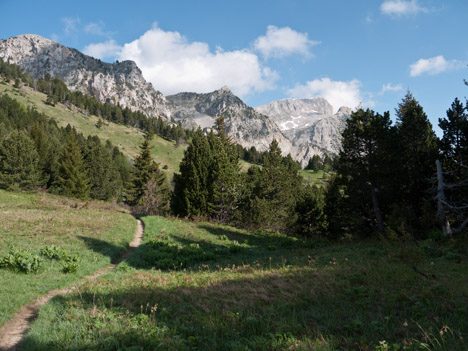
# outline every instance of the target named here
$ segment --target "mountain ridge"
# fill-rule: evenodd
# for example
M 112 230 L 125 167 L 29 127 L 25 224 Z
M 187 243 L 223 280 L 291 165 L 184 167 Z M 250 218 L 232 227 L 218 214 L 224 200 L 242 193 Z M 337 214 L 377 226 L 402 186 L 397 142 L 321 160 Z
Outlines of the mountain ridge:
M 106 63 L 86 55 L 77 50 L 34 34 L 25 34 L 0 41 L 0 58 L 19 65 L 34 78 L 38 79 L 48 73 L 63 80 L 70 90 L 77 90 L 95 97 L 102 102 L 107 102 L 143 112 L 149 117 L 160 117 L 182 123 L 186 128 L 197 128 L 210 129 L 219 116 L 224 116 L 227 134 L 236 142 L 247 148 L 254 147 L 259 151 L 266 150 L 273 139 L 277 140 L 284 154 L 289 154 L 304 166 L 312 156 L 317 154 L 322 156 L 326 153 L 338 153 L 340 145 L 340 135 L 345 120 L 351 112 L 348 108 L 342 108 L 334 115 L 332 106 L 324 98 L 316 97 L 305 99 L 283 99 L 253 108 L 248 106 L 226 86 L 212 92 L 203 94 L 186 92 L 165 96 L 144 79 L 142 72 L 133 61 Z
M 67 47 L 61 44 L 34 34 L 25 34 L 0 41 L 0 58 L 20 66 L 33 78 L 38 79 L 48 73 L 61 79 L 70 90 L 77 90 L 95 97 L 102 102 L 109 102 L 143 112 L 149 117 L 159 116 L 166 119 L 170 119 L 170 113 L 167 108 L 164 95 L 153 88 L 152 84 L 146 81 L 136 63 L 132 61 L 125 61 L 113 63 L 107 63 L 84 54 L 76 49 Z

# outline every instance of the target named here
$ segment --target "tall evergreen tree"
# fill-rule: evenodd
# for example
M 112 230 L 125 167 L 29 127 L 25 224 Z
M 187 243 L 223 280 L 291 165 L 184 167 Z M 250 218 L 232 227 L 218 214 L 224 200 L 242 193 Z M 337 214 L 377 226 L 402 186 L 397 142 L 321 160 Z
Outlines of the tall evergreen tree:
M 1 140 L 0 147 L 0 188 L 9 189 L 16 189 L 42 185 L 46 182 L 41 172 L 38 162 L 39 157 L 33 141 L 22 131 L 12 131 Z
M 135 207 L 138 212 L 152 215 L 157 214 L 163 214 L 167 211 L 168 205 L 169 189 L 166 180 L 165 174 L 159 169 L 159 165 L 151 158 L 151 147 L 149 143 L 150 136 L 146 136 L 140 148 L 140 153 L 134 161 L 133 172 L 127 196 L 127 201 L 130 205 Z
M 438 201 L 438 214 L 443 223 L 443 230 L 447 234 L 450 232 L 461 232 L 467 224 L 468 218 L 468 120 L 468 107 L 464 106 L 457 98 L 447 111 L 447 117 L 443 119 L 439 119 L 439 125 L 443 132 L 443 137 L 440 141 L 440 148 L 442 152 L 443 170 L 439 169 L 438 176 L 439 186 L 437 195 Z M 448 225 L 444 223 L 452 223 L 452 229 Z
M 232 218 L 237 209 L 240 193 L 239 164 L 239 157 L 236 147 L 225 133 L 224 117 L 218 118 L 215 126 L 217 133 L 211 132 L 208 137 L 212 157 L 209 172 L 209 182 L 208 184 L 210 197 L 209 201 L 210 211 L 209 215 L 219 221 L 226 222 Z
M 294 211 L 296 203 L 296 193 L 301 184 L 302 179 L 298 174 L 297 166 L 289 162 L 283 162 L 283 158 L 277 141 L 273 140 L 268 151 L 265 156 L 263 168 L 257 173 L 252 173 L 257 175 L 254 186 L 250 203 L 248 217 L 250 217 L 253 224 L 267 229 L 280 230 L 284 229 L 291 225 L 295 222 Z
M 383 115 L 377 114 L 371 110 L 359 109 L 351 114 L 351 118 L 346 121 L 346 127 L 342 135 L 342 149 L 339 156 L 338 175 L 348 199 L 348 212 L 353 213 L 352 220 L 361 231 L 367 224 L 376 223 L 378 230 L 382 235 L 387 236 L 383 221 L 382 206 L 382 200 L 388 200 L 383 203 L 388 208 L 389 202 L 388 197 L 392 193 L 390 185 L 391 181 L 389 175 L 393 173 L 392 165 L 393 161 L 392 157 L 393 153 L 394 130 L 391 126 L 391 121 L 388 111 Z
M 174 174 L 174 189 L 171 202 L 171 207 L 175 214 L 181 216 L 207 216 L 210 212 L 210 191 L 209 187 L 210 173 L 210 165 L 212 161 L 211 149 L 208 141 L 199 127 L 192 139 L 190 144 L 184 153 L 184 156 L 180 164 L 180 174 Z
M 93 137 L 89 136 L 86 143 L 86 147 L 84 159 L 91 186 L 90 191 L 91 198 L 103 200 L 108 200 L 121 198 L 123 184 L 120 175 L 111 155 L 109 150 L 104 147 L 97 136 Z
M 406 205 L 409 216 L 407 220 L 414 234 L 421 231 L 428 221 L 424 220 L 423 215 L 429 218 L 434 216 L 436 210 L 430 208 L 432 202 L 429 195 L 428 191 L 431 185 L 430 180 L 436 172 L 435 161 L 438 157 L 437 138 L 427 117 L 422 107 L 409 91 L 396 109 L 397 119 L 396 125 L 398 134 L 399 149 L 398 175 L 400 175 L 399 184 L 399 193 L 401 196 L 401 205 Z
M 60 157 L 58 168 L 57 191 L 62 194 L 62 195 L 84 199 L 89 197 L 91 185 L 77 139 L 76 134 L 73 130 L 69 130 Z
M 468 117 L 467 108 L 456 98 L 446 113 L 447 117 L 439 119 L 439 126 L 443 132 L 443 136 L 440 142 L 440 147 L 446 162 L 450 168 L 461 168 L 468 167 Z

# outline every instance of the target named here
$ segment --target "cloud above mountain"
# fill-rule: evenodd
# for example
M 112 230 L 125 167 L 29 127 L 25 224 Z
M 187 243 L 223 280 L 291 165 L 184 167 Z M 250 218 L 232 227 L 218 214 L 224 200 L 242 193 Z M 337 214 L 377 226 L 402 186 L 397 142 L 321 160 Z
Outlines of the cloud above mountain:
M 312 54 L 310 50 L 315 45 L 319 44 L 321 42 L 308 39 L 308 34 L 298 32 L 288 27 L 279 28 L 275 26 L 271 25 L 267 27 L 266 35 L 258 37 L 255 41 L 254 46 L 255 50 L 261 53 L 265 58 L 274 57 L 283 57 L 295 54 L 299 54 L 309 58 Z
M 90 44 L 86 46 L 83 50 L 85 54 L 99 59 L 110 58 L 115 57 L 119 55 L 122 49 L 121 45 L 118 45 L 116 41 L 111 39 L 105 42 Z
M 326 99 L 333 107 L 335 113 L 342 105 L 353 109 L 360 105 L 363 101 L 362 94 L 360 90 L 361 84 L 359 80 L 355 79 L 348 81 L 334 81 L 329 78 L 322 78 L 309 81 L 302 85 L 298 84 L 293 88 L 288 90 L 287 93 L 290 97 L 303 98 L 309 98 L 317 96 L 320 96 Z M 369 101 L 368 104 L 372 104 Z
M 237 95 L 244 96 L 254 92 L 259 92 L 274 88 L 279 75 L 268 67 L 262 65 L 257 55 L 245 49 L 241 50 L 225 51 L 219 47 L 212 51 L 207 43 L 201 42 L 191 42 L 184 36 L 177 32 L 164 31 L 155 24 L 151 29 L 146 32 L 139 38 L 123 46 L 118 56 L 120 60 L 134 60 L 142 70 L 146 79 L 152 82 L 155 87 L 167 95 L 183 91 L 206 92 L 212 91 L 224 85 L 229 86 Z M 112 50 L 112 45 L 108 45 L 109 49 Z
M 307 33 L 301 33 L 287 27 L 268 26 L 265 34 L 257 38 L 249 48 L 226 51 L 219 47 L 213 49 L 205 42 L 192 42 L 178 32 L 172 31 L 165 31 L 154 24 L 152 28 L 137 39 L 121 46 L 111 39 L 103 42 L 89 44 L 83 50 L 86 54 L 100 59 L 113 58 L 121 60 L 134 60 L 141 69 L 146 79 L 153 83 L 156 88 L 166 94 L 171 94 L 183 91 L 191 91 L 202 93 L 215 90 L 222 86 L 227 85 L 235 94 L 244 97 L 250 94 L 275 89 L 280 75 L 267 65 L 261 58 L 282 57 L 293 55 L 312 57 L 311 49 L 318 41 L 309 40 Z M 98 22 L 87 26 L 88 31 L 104 33 L 103 23 Z

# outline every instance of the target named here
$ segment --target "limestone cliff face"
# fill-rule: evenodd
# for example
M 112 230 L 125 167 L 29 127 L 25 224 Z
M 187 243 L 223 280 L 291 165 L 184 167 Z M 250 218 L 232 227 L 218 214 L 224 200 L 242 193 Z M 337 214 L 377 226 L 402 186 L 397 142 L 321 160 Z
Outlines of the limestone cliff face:
M 277 140 L 284 154 L 290 153 L 292 157 L 305 165 L 314 154 L 322 155 L 326 152 L 335 153 L 339 152 L 341 133 L 346 119 L 351 113 L 350 109 L 343 107 L 335 114 L 331 105 L 324 98 L 298 99 L 284 99 L 254 108 L 249 107 L 226 87 L 207 94 L 189 93 L 181 93 L 165 97 L 162 93 L 157 91 L 144 79 L 141 71 L 132 60 L 109 64 L 83 54 L 77 50 L 35 35 L 26 34 L 0 41 L 0 58 L 23 67 L 34 78 L 39 78 L 48 73 L 63 80 L 70 90 L 77 90 L 93 96 L 103 102 L 108 102 L 141 111 L 149 117 L 159 116 L 168 120 L 172 118 L 187 127 L 208 129 L 212 127 L 219 116 L 224 116 L 227 134 L 236 142 L 247 148 L 254 146 L 259 151 L 267 150 L 273 139 Z
M 291 148 L 291 144 L 285 137 L 278 127 L 270 118 L 257 112 L 252 108 L 247 106 L 243 101 L 232 93 L 227 87 L 206 94 L 186 93 L 180 93 L 175 95 L 167 96 L 167 100 L 171 103 L 171 114 L 174 119 L 181 122 L 185 126 L 190 128 L 199 126 L 202 128 L 210 128 L 214 125 L 216 118 L 222 115 L 225 119 L 226 132 L 235 142 L 240 144 L 245 147 L 249 148 L 253 146 L 260 151 L 266 150 L 269 146 L 273 139 L 276 139 L 284 153 L 287 154 Z
M 122 106 L 141 111 L 150 117 L 161 116 L 168 119 L 170 115 L 166 100 L 163 94 L 155 90 L 143 77 L 141 71 L 133 61 L 125 61 L 112 64 L 103 62 L 83 54 L 75 49 L 66 47 L 58 43 L 36 35 L 26 34 L 0 41 L 0 57 L 4 60 L 19 65 L 34 78 L 39 78 L 48 73 L 63 80 L 70 90 L 76 90 L 94 96 L 102 102 L 118 103 Z
M 345 124 L 345 120 L 351 115 L 351 110 L 346 107 L 341 107 L 337 113 L 333 115 L 333 108 L 328 101 L 320 97 L 315 97 L 308 99 L 286 99 L 276 101 L 254 108 L 259 112 L 268 116 L 277 123 L 280 129 L 292 144 L 292 156 L 304 163 L 306 163 L 310 157 L 316 154 L 322 155 L 325 152 L 334 153 L 338 153 L 341 145 L 341 133 Z

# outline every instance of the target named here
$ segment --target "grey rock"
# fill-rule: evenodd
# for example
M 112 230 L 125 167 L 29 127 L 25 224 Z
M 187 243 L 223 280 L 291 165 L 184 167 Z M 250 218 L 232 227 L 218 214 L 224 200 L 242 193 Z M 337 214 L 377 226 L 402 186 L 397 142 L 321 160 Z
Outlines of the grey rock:
M 191 128 L 195 126 L 205 129 L 211 128 L 218 117 L 224 116 L 226 131 L 233 141 L 245 147 L 249 148 L 253 146 L 260 151 L 267 150 L 273 139 L 277 140 L 284 154 L 288 153 L 291 147 L 291 143 L 286 138 L 278 127 L 271 119 L 248 106 L 239 98 L 232 93 L 227 87 L 223 87 L 213 92 L 204 94 L 190 93 L 183 93 L 167 96 L 167 99 L 170 103 L 171 115 L 175 120 L 180 122 L 186 127 Z
M 346 107 L 341 107 L 336 114 L 333 114 L 333 108 L 328 101 L 320 97 L 315 97 L 308 99 L 285 99 L 272 102 L 255 108 L 259 112 L 268 116 L 276 123 L 287 138 L 292 144 L 291 153 L 293 157 L 304 165 L 308 162 L 309 158 L 317 154 L 321 156 L 325 153 L 330 153 L 335 154 L 339 152 L 341 144 L 341 133 L 345 124 L 345 120 L 351 115 L 351 110 Z
M 64 81 L 70 90 L 77 90 L 96 97 L 100 102 L 108 102 L 141 111 L 150 117 L 160 116 L 166 119 L 170 119 L 170 112 L 164 95 L 156 90 L 144 79 L 141 71 L 133 61 L 126 61 L 110 64 L 83 54 L 75 49 L 67 47 L 38 35 L 26 34 L 0 41 L 0 57 L 5 61 L 19 65 L 35 79 L 42 77 L 47 73 Z

